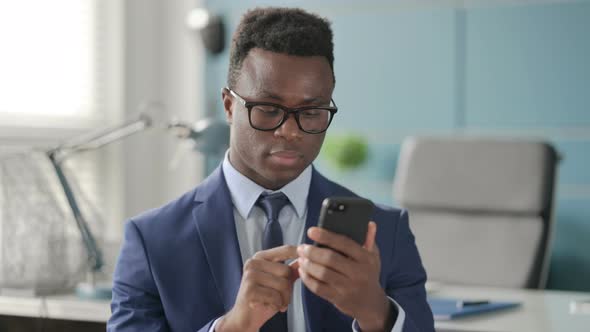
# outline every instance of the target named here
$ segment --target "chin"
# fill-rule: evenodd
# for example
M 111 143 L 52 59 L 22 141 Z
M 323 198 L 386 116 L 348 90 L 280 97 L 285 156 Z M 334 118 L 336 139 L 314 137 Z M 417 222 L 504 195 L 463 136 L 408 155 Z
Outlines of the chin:
M 267 179 L 274 183 L 276 188 L 268 188 L 271 189 L 277 189 L 282 187 L 296 178 L 300 175 L 303 170 L 296 169 L 298 170 L 279 170 L 271 172 L 267 175 Z

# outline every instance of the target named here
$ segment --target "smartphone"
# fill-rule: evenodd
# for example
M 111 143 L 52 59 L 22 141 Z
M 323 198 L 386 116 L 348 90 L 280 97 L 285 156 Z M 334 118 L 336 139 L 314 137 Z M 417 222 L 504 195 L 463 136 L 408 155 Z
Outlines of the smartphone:
M 361 245 L 364 245 L 369 222 L 374 209 L 374 204 L 369 200 L 356 197 L 329 197 L 324 200 L 321 207 L 320 216 L 318 226 L 333 232 L 344 235 L 350 238 Z

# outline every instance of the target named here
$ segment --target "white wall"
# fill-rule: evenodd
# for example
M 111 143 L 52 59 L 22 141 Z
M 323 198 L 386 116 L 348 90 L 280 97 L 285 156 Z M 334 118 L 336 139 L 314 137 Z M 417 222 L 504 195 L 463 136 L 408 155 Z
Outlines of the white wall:
M 204 59 L 204 50 L 198 37 L 185 26 L 185 18 L 188 11 L 199 5 L 200 0 L 127 0 L 124 5 L 123 24 L 124 35 L 123 42 L 123 91 L 122 95 L 124 114 L 130 116 L 137 112 L 138 105 L 147 101 L 162 101 L 166 106 L 167 116 L 173 116 L 188 121 L 196 121 L 203 112 L 202 74 Z M 114 174 L 111 178 L 116 180 L 121 197 L 113 204 L 120 203 L 121 218 L 114 223 L 110 222 L 107 231 L 107 240 L 120 240 L 124 220 L 150 208 L 157 207 L 194 187 L 203 176 L 203 162 L 201 157 L 195 152 L 185 150 L 185 156 L 182 163 L 174 170 L 169 170 L 169 163 L 180 142 L 168 132 L 154 130 L 131 137 L 112 150 L 120 150 L 112 153 L 122 155 L 122 162 L 111 166 Z

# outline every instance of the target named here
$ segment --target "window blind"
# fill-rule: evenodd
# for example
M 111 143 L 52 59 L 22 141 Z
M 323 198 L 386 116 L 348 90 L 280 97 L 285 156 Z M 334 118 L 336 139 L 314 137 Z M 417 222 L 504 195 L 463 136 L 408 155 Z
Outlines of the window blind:
M 84 127 L 99 122 L 101 117 L 98 111 L 104 97 L 100 87 L 105 85 L 98 81 L 104 78 L 103 71 L 105 56 L 101 53 L 104 49 L 99 47 L 101 35 L 99 28 L 105 25 L 99 21 L 100 0 L 2 0 L 0 5 L 0 123 L 4 126 L 73 128 L 71 127 Z
M 111 13 L 122 8 L 118 2 L 107 0 L 0 0 L 0 166 L 4 156 L 27 151 L 32 147 L 46 148 L 56 146 L 60 141 L 106 125 L 117 116 L 112 96 L 108 89 L 117 85 L 112 83 L 120 68 L 113 66 L 119 53 L 113 51 L 113 46 L 117 47 L 117 17 Z M 78 200 L 85 200 L 99 210 L 109 206 L 108 198 L 114 196 L 108 182 L 110 175 L 107 166 L 114 162 L 108 150 L 102 149 L 72 156 L 65 164 L 68 179 L 80 189 Z M 96 236 L 101 237 L 101 221 L 89 214 L 88 221 Z M 50 170 L 46 170 L 48 176 L 55 176 Z

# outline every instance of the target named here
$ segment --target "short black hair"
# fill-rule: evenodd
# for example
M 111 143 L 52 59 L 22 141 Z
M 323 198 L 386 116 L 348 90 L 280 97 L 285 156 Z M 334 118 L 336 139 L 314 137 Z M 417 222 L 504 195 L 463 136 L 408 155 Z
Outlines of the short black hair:
M 333 36 L 329 21 L 326 19 L 298 8 L 287 8 L 267 7 L 265 8 L 257 8 L 250 10 L 244 14 L 233 36 L 231 45 L 229 67 L 227 81 L 228 87 L 233 88 L 237 80 L 243 61 L 252 48 L 260 48 L 268 51 L 298 56 L 325 56 L 331 68 L 334 81 L 335 77 L 334 73 Z

